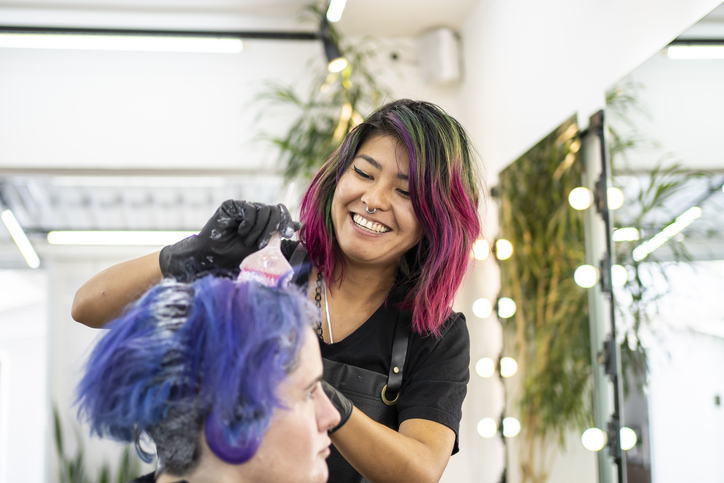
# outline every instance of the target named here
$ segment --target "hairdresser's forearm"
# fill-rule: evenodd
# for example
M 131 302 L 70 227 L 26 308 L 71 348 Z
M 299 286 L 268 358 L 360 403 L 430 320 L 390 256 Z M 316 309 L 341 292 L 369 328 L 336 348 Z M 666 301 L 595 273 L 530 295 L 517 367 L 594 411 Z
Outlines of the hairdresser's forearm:
M 430 421 L 418 419 L 404 421 L 397 432 L 372 420 L 355 407 L 348 422 L 339 430 L 332 434 L 332 441 L 340 452 L 365 478 L 374 483 L 397 482 L 412 482 L 417 483 L 438 482 L 448 462 L 455 437 L 454 432 L 443 425 Z
M 138 299 L 147 289 L 160 281 L 162 276 L 158 260 L 160 252 L 156 252 L 149 255 L 115 265 L 99 273 L 86 282 L 77 292 L 74 298 L 71 311 L 72 318 L 88 327 L 100 328 L 120 314 L 127 304 Z

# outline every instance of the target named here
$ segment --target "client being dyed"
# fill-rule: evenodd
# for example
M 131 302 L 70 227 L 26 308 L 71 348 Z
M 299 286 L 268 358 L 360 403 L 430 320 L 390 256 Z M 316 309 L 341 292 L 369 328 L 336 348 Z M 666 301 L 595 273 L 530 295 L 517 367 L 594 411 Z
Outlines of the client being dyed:
M 166 280 L 151 289 L 121 317 L 114 321 L 93 351 L 78 389 L 79 415 L 89 421 L 92 433 L 128 443 L 135 442 L 140 455 L 150 461 L 151 456 L 141 451 L 138 441 L 144 432 L 155 442 L 159 463 L 157 473 L 143 477 L 138 482 L 177 482 L 181 479 L 189 483 L 222 482 L 326 482 L 330 439 L 326 431 L 337 424 L 339 416 L 321 389 L 322 363 L 312 324 L 316 319 L 315 309 L 296 288 L 267 287 L 255 281 L 240 282 L 208 276 L 189 284 Z

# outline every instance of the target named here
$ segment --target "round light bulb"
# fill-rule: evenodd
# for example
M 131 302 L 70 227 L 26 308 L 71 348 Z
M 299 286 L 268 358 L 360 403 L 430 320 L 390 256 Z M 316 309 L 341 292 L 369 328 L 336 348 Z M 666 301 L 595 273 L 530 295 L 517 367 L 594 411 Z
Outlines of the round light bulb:
M 329 72 L 335 73 L 340 72 L 346 68 L 349 62 L 343 57 L 338 57 L 330 62 L 328 65 Z
M 623 206 L 624 202 L 624 195 L 622 191 L 618 188 L 614 187 L 609 187 L 607 191 L 608 207 L 611 210 L 616 210 Z
M 598 270 L 594 266 L 590 265 L 581 265 L 575 270 L 574 275 L 574 279 L 575 283 L 581 287 L 586 288 L 590 288 L 596 285 L 599 277 Z
M 582 435 L 581 440 L 583 445 L 587 450 L 596 452 L 601 450 L 606 445 L 607 441 L 607 434 L 603 431 L 597 428 L 588 428 Z
M 475 242 L 473 246 L 473 255 L 475 259 L 479 260 L 483 260 L 487 259 L 490 253 L 490 247 L 487 241 L 480 239 Z
M 497 424 L 495 420 L 491 418 L 483 418 L 478 422 L 477 426 L 477 430 L 480 435 L 485 438 L 490 438 L 494 437 L 497 432 Z
M 475 300 L 472 306 L 472 310 L 475 316 L 479 318 L 484 319 L 488 317 L 492 314 L 492 303 L 486 298 L 479 298 Z
M 568 200 L 571 207 L 577 210 L 584 210 L 591 206 L 593 199 L 592 194 L 590 190 L 584 187 L 576 187 L 569 193 Z
M 625 450 L 630 450 L 636 445 L 637 441 L 637 437 L 635 431 L 630 428 L 626 427 L 622 427 L 620 430 L 620 441 L 621 449 Z
M 476 372 L 480 377 L 487 378 L 491 377 L 495 372 L 495 364 L 493 360 L 489 358 L 480 358 L 476 363 L 475 368 Z
M 510 377 L 516 374 L 518 367 L 516 360 L 510 357 L 503 357 L 500 361 L 500 373 L 502 377 Z
M 508 240 L 504 239 L 498 239 L 495 244 L 496 250 L 496 257 L 500 260 L 505 260 L 511 257 L 513 253 L 513 246 Z
M 498 300 L 498 317 L 506 319 L 512 317 L 516 311 L 516 304 L 512 299 L 504 297 Z
M 629 241 L 635 241 L 640 239 L 640 234 L 637 228 L 633 227 L 625 227 L 614 230 L 612 236 L 612 240 L 616 242 Z
M 615 287 L 622 287 L 626 284 L 628 277 L 628 273 L 625 267 L 621 265 L 612 265 L 612 285 Z
M 521 427 L 520 422 L 516 418 L 512 417 L 505 417 L 502 422 L 502 431 L 504 436 L 508 438 L 517 436 L 519 434 Z

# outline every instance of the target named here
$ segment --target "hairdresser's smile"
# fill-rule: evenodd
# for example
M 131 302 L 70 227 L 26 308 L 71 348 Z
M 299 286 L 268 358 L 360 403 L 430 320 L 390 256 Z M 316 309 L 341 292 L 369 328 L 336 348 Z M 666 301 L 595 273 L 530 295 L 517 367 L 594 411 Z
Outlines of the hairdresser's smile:
M 352 220 L 357 227 L 363 229 L 363 233 L 365 232 L 369 232 L 373 234 L 381 234 L 386 233 L 391 231 L 390 228 L 374 221 L 368 219 L 358 214 L 351 213 Z
M 402 255 L 418 243 L 422 235 L 422 228 L 416 217 L 410 197 L 408 176 L 409 160 L 406 150 L 394 137 L 378 135 L 370 138 L 362 144 L 338 183 L 332 203 L 331 211 L 336 239 L 347 261 L 391 265 L 397 264 Z

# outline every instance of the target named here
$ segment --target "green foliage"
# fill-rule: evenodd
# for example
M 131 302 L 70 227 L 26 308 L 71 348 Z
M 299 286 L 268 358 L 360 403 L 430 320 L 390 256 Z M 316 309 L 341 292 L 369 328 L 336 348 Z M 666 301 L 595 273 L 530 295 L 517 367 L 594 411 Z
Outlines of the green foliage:
M 377 81 L 375 72 L 370 67 L 374 60 L 377 45 L 373 39 L 349 42 L 330 24 L 329 31 L 349 64 L 341 73 L 328 73 L 325 61 L 320 54 L 319 61 L 310 63 L 313 79 L 307 96 L 299 95 L 293 86 L 280 83 L 271 83 L 256 99 L 267 107 L 291 106 L 299 113 L 284 136 L 269 136 L 265 138 L 279 149 L 279 162 L 284 166 L 286 179 L 311 178 L 327 158 L 340 144 L 348 132 L 373 110 L 378 107 L 389 94 L 388 90 Z M 307 19 L 315 25 L 319 25 L 323 13 L 316 5 L 307 7 Z
M 127 483 L 139 477 L 141 469 L 139 460 L 131 446 L 126 446 L 119 461 L 115 478 L 112 475 L 109 462 L 104 462 L 94 478 L 90 473 L 85 459 L 81 436 L 77 427 L 73 429 L 78 446 L 74 456 L 66 456 L 64 447 L 62 427 L 57 409 L 53 408 L 55 446 L 59 464 L 58 483 Z
M 502 284 L 501 295 L 512 298 L 517 306 L 516 315 L 505 323 L 506 349 L 514 352 L 519 364 L 522 389 L 518 404 L 526 439 L 554 439 L 565 445 L 565 434 L 568 429 L 585 427 L 591 423 L 591 370 L 589 326 L 586 291 L 575 284 L 572 273 L 584 262 L 584 226 L 582 213 L 572 209 L 567 200 L 570 191 L 581 184 L 581 162 L 577 153 L 580 146 L 575 121 L 571 118 L 500 174 L 501 236 L 511 241 L 515 249 L 511 258 L 501 262 Z

